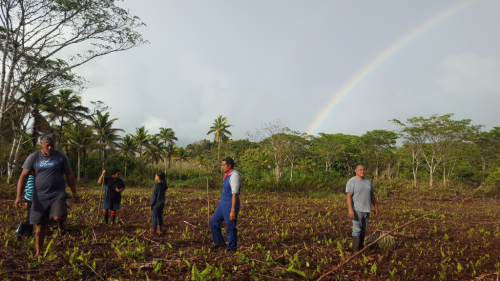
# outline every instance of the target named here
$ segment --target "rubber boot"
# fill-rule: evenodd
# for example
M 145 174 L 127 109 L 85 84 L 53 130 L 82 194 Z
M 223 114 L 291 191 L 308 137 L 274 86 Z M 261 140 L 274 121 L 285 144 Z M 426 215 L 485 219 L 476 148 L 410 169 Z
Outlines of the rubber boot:
M 102 216 L 104 216 L 104 220 L 105 224 L 108 224 L 108 214 L 104 215 Z
M 361 235 L 360 237 L 360 241 L 359 250 L 365 249 L 364 248 L 365 235 Z
M 21 236 L 25 233 L 26 229 L 26 225 L 25 225 L 21 223 L 18 227 L 14 235 L 15 237 L 19 239 L 23 237 Z
M 353 237 L 352 246 L 352 253 L 354 254 L 356 253 L 360 250 L 359 245 L 360 247 L 360 242 L 361 238 L 359 237 Z
M 156 231 L 157 229 L 157 236 L 160 236 L 161 234 L 162 226 L 157 226 Z
M 156 228 L 155 227 L 151 227 L 150 230 L 151 235 L 154 236 L 156 235 Z
M 115 225 L 116 215 L 112 215 L 111 217 L 111 221 L 112 225 Z

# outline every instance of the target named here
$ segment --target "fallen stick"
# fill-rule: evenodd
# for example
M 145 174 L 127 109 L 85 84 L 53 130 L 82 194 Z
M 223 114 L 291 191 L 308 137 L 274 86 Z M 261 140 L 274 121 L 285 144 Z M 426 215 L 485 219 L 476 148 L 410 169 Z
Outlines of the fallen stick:
M 188 225 L 193 226 L 191 227 L 199 228 L 199 227 L 190 223 L 186 221 L 182 221 Z M 211 238 L 208 237 L 201 233 L 200 233 L 202 236 L 210 240 Z
M 92 272 L 93 272 L 98 276 L 102 279 L 100 280 L 105 280 L 101 275 L 96 272 L 93 268 L 86 264 L 85 264 L 88 268 L 92 270 Z
M 330 271 L 326 273 L 321 276 L 316 280 L 318 281 L 322 280 L 325 277 L 333 273 L 346 264 L 353 259 L 358 256 L 366 250 L 371 246 L 375 244 L 383 238 L 399 229 L 425 218 L 426 218 L 427 215 L 425 215 L 421 217 L 409 222 L 390 231 L 386 233 L 370 244 L 366 246 L 348 259 L 342 263 L 338 266 L 334 268 Z
M 270 228 L 263 232 L 261 232 L 266 234 L 264 235 L 258 239 L 258 241 L 263 238 L 268 236 L 269 235 L 269 231 L 273 229 L 282 219 L 286 214 L 284 214 L 284 215 L 280 217 L 280 219 L 273 224 Z
M 96 236 L 93 228 L 91 226 L 92 233 L 93 231 L 94 241 L 98 242 L 97 241 Z

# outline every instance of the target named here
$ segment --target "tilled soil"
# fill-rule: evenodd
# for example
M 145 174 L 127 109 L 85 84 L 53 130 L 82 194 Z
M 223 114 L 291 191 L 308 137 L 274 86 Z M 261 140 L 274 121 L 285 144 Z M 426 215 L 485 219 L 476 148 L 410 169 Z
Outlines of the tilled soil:
M 80 204 L 70 200 L 69 231 L 63 238 L 52 234 L 47 236 L 43 256 L 34 261 L 35 244 L 33 238 L 18 241 L 13 235 L 18 223 L 24 220 L 25 211 L 13 208 L 14 198 L 0 199 L 0 276 L 5 280 L 75 280 L 115 280 L 270 280 L 274 279 L 291 280 L 317 279 L 350 257 L 351 222 L 347 217 L 346 196 L 311 197 L 303 193 L 243 193 L 238 225 L 238 253 L 229 253 L 222 249 L 209 252 L 208 247 L 212 241 L 209 227 L 206 191 L 174 188 L 167 191 L 168 202 L 164 212 L 165 223 L 160 238 L 149 233 L 151 212 L 147 206 L 151 189 L 127 189 L 123 195 L 122 207 L 118 212 L 118 224 L 113 226 L 103 225 L 99 202 L 99 189 L 82 189 Z M 394 249 L 371 248 L 323 280 L 495 280 L 500 269 L 499 226 L 500 213 L 497 199 L 473 199 L 465 195 L 433 196 L 429 193 L 414 194 L 410 190 L 379 198 L 380 217 L 371 216 L 368 234 L 378 230 L 389 231 L 422 215 L 428 215 L 428 219 L 421 220 L 393 234 L 397 242 Z M 210 216 L 216 208 L 220 192 L 210 191 Z

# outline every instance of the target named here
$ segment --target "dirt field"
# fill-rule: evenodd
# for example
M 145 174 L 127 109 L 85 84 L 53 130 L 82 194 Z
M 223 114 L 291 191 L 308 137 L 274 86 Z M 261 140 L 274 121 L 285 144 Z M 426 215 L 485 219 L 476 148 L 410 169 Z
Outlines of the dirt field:
M 167 190 L 168 203 L 164 215 L 165 223 L 162 237 L 152 237 L 149 233 L 151 211 L 145 208 L 151 190 L 131 189 L 124 191 L 122 208 L 118 213 L 119 223 L 114 226 L 104 225 L 98 208 L 99 192 L 97 188 L 80 191 L 81 203 L 76 204 L 69 200 L 70 210 L 69 221 L 71 228 L 66 236 L 60 237 L 48 235 L 43 257 L 33 261 L 34 238 L 17 241 L 13 236 L 15 229 L 26 213 L 13 208 L 14 198 L 4 196 L 0 201 L 0 277 L 4 280 L 115 280 L 270 280 L 274 279 L 291 280 L 316 279 L 350 257 L 351 222 L 347 217 L 345 195 L 320 195 L 315 197 L 301 193 L 242 194 L 242 205 L 238 222 L 239 239 L 238 253 L 232 254 L 219 249 L 211 253 L 208 249 L 211 239 L 208 222 L 206 191 L 176 188 Z M 379 197 L 381 215 L 370 219 L 369 234 L 378 229 L 388 231 L 425 214 L 430 218 L 421 220 L 393 234 L 397 243 L 394 249 L 371 248 L 329 276 L 324 280 L 497 280 L 500 269 L 500 230 L 499 226 L 500 212 L 497 199 L 473 199 L 468 194 L 440 195 L 433 191 L 423 192 L 402 191 Z M 210 191 L 210 212 L 214 211 L 220 195 L 219 191 Z

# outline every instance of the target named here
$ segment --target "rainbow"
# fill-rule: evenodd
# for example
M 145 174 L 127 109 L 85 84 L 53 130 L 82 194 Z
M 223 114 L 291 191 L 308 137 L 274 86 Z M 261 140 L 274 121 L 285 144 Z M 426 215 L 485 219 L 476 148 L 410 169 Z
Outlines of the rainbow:
M 464 10 L 476 2 L 477 1 L 465 1 L 454 5 L 437 14 L 428 20 L 418 26 L 391 44 L 385 49 L 366 64 L 336 92 L 334 96 L 320 112 L 306 130 L 307 134 L 313 134 L 326 119 L 329 114 L 340 101 L 357 85 L 369 74 L 383 62 L 393 55 L 397 51 L 432 27 L 442 22 L 452 16 Z

